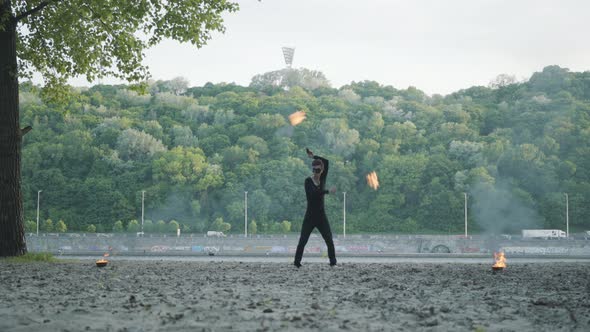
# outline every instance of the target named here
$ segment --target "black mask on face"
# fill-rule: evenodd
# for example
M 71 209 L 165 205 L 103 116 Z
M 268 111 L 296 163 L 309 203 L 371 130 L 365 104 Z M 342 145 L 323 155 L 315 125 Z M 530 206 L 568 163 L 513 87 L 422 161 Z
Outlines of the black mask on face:
M 321 171 L 321 168 L 313 168 L 313 173 L 317 173 L 317 174 L 321 173 L 322 169 Z

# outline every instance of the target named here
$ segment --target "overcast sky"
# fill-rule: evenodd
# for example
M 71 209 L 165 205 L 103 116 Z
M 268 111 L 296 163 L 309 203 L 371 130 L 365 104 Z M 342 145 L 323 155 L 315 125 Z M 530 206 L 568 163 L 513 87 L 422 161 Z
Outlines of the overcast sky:
M 590 0 L 409 0 L 266 0 L 240 0 L 241 8 L 237 13 L 225 14 L 226 34 L 215 34 L 211 41 L 201 49 L 171 41 L 166 41 L 146 52 L 146 62 L 154 79 L 169 79 L 180 76 L 187 78 L 192 86 L 199 86 L 209 82 L 233 82 L 247 86 L 254 75 L 284 68 L 281 46 L 292 46 L 296 48 L 293 67 L 321 70 L 336 88 L 354 81 L 372 80 L 401 89 L 412 85 L 430 94 L 436 93 L 445 94 L 475 85 L 486 85 L 499 74 L 505 73 L 524 79 L 548 65 L 556 64 L 574 71 L 590 71 Z M 71 80 L 74 85 L 90 85 L 84 79 Z M 115 82 L 104 78 L 103 83 Z

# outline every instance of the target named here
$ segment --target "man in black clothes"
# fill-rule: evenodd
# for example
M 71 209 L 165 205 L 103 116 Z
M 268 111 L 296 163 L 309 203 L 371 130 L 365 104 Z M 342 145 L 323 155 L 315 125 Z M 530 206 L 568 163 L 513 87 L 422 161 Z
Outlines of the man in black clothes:
M 301 260 L 305 246 L 313 229 L 317 228 L 321 234 L 327 246 L 330 263 L 331 266 L 336 265 L 335 250 L 329 223 L 325 213 L 324 202 L 324 195 L 330 192 L 334 193 L 336 191 L 334 187 L 329 191 L 325 189 L 326 180 L 329 168 L 329 160 L 314 155 L 309 149 L 306 149 L 308 156 L 314 159 L 312 163 L 313 176 L 305 179 L 305 188 L 307 200 L 307 207 L 295 256 L 294 265 L 301 268 Z

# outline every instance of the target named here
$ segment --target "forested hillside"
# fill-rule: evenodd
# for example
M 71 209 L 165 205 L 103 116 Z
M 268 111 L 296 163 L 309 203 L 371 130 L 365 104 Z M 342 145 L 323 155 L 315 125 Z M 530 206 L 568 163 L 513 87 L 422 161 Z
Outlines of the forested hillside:
M 343 190 L 347 192 L 347 232 L 463 233 L 464 192 L 468 197 L 470 231 L 476 232 L 517 232 L 524 227 L 565 228 L 565 192 L 569 195 L 570 228 L 574 231 L 590 228 L 590 72 L 575 73 L 553 65 L 534 74 L 527 83 L 499 80 L 491 87 L 474 87 L 445 96 L 429 96 L 414 87 L 402 90 L 370 81 L 356 82 L 335 90 L 321 73 L 304 69 L 278 71 L 256 76 L 248 87 L 231 84 L 212 84 L 189 88 L 183 79 L 153 82 L 144 96 L 124 85 L 98 85 L 88 89 L 76 89 L 66 107 L 44 103 L 39 88 L 28 83 L 20 85 L 21 126 L 31 125 L 34 129 L 24 137 L 22 168 L 26 229 L 34 228 L 38 190 L 42 190 L 40 209 L 42 228 L 55 231 L 60 219 L 69 231 L 109 231 L 136 230 L 141 214 L 141 191 L 145 190 L 146 231 L 173 230 L 179 225 L 184 232 L 200 232 L 216 229 L 242 234 L 244 226 L 244 191 L 248 191 L 248 214 L 255 233 L 298 231 L 305 211 L 304 179 L 312 173 L 305 147 L 331 160 L 328 187 L 335 186 L 339 192 L 326 198 L 327 213 L 335 233 L 342 231 Z M 289 124 L 288 115 L 299 110 L 307 112 L 307 119 L 294 128 Z M 381 186 L 376 191 L 367 186 L 365 175 L 375 170 Z

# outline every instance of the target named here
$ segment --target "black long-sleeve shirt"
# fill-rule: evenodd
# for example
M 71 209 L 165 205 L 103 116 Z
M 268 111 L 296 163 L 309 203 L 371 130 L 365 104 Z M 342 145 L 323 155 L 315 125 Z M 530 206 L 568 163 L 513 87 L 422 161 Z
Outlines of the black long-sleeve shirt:
M 325 189 L 326 180 L 329 168 L 329 161 L 326 159 L 318 156 L 314 156 L 313 159 L 320 159 L 323 164 L 323 171 L 320 177 L 320 184 L 316 185 L 311 177 L 306 178 L 305 183 L 305 188 L 307 200 L 307 204 L 306 219 L 309 218 L 316 219 L 320 217 L 325 217 L 324 200 L 324 195 L 329 193 L 329 191 Z

